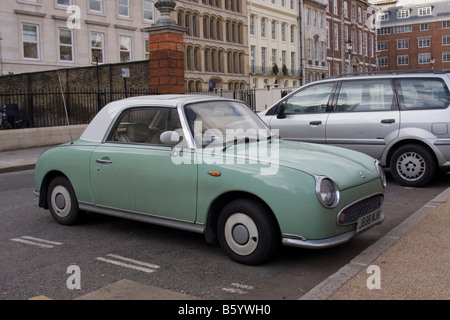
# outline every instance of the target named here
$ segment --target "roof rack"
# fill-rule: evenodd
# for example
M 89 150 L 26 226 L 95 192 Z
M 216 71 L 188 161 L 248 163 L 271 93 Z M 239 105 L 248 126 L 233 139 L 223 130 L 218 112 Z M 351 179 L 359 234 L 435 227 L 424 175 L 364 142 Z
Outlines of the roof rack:
M 379 75 L 396 75 L 401 74 L 422 73 L 444 74 L 450 71 L 446 70 L 436 69 L 419 69 L 417 70 L 400 70 L 378 71 L 363 72 L 353 73 L 347 73 L 335 75 L 329 77 L 327 77 L 331 79 L 334 78 L 339 78 L 357 76 Z

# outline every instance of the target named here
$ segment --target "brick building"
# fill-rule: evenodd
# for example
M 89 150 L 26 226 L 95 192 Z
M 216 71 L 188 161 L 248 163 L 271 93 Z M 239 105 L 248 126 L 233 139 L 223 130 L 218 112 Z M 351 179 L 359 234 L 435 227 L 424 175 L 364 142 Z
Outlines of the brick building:
M 328 5 L 326 11 L 327 45 L 327 60 L 329 75 L 333 75 L 352 72 L 362 72 L 371 71 L 376 69 L 376 58 L 375 54 L 376 34 L 375 24 L 373 23 L 374 15 L 376 10 L 371 6 L 367 0 L 328 0 Z
M 378 16 L 379 23 L 379 27 L 377 31 L 377 62 L 379 70 L 428 69 L 443 69 L 450 68 L 450 6 L 449 1 L 441 1 L 437 2 L 423 2 L 416 4 L 409 4 L 384 7 Z M 379 6 L 383 3 L 377 3 Z

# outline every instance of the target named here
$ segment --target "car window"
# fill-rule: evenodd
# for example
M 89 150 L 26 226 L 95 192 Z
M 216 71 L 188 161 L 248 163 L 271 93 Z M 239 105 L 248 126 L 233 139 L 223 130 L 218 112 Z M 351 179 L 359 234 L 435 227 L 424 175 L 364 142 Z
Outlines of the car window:
M 442 109 L 448 107 L 450 100 L 449 91 L 445 83 L 442 79 L 434 78 L 426 78 L 408 79 L 397 79 L 397 85 L 401 91 L 400 100 L 402 104 L 402 109 L 408 110 L 421 109 Z
M 162 144 L 160 140 L 160 135 L 166 131 L 174 131 L 181 132 L 181 126 L 177 110 L 172 108 L 158 108 L 135 108 L 126 110 L 119 118 L 107 141 L 111 142 L 128 143 Z
M 310 86 L 299 91 L 295 94 L 289 97 L 286 101 L 285 109 L 284 110 L 284 114 L 292 114 L 315 113 L 321 113 L 326 111 L 327 105 L 334 86 L 334 82 L 330 82 L 328 83 L 314 85 Z
M 380 79 L 382 80 L 343 81 L 340 89 L 335 110 L 337 112 L 356 112 L 379 111 L 387 111 L 392 110 L 395 106 L 394 94 L 390 79 Z

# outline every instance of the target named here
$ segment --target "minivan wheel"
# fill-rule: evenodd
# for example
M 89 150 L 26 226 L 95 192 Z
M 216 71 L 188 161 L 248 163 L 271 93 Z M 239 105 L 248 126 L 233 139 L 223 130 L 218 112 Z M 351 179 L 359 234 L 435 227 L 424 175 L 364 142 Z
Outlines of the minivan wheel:
M 275 219 L 270 211 L 260 202 L 247 199 L 240 199 L 232 202 L 224 207 L 218 219 L 218 240 L 220 245 L 230 258 L 235 261 L 243 264 L 256 265 L 260 264 L 270 259 L 279 247 L 280 241 L 278 226 Z
M 47 197 L 48 204 L 50 212 L 55 221 L 63 225 L 71 225 L 77 222 L 80 215 L 79 210 L 78 202 L 74 191 L 72 186 L 68 179 L 62 176 L 59 176 L 52 180 L 49 186 Z
M 398 183 L 404 186 L 415 187 L 420 187 L 431 181 L 434 177 L 437 170 L 437 166 L 433 157 L 429 150 L 422 146 L 413 144 L 410 144 L 399 147 L 392 155 L 390 162 L 390 170 L 393 177 Z

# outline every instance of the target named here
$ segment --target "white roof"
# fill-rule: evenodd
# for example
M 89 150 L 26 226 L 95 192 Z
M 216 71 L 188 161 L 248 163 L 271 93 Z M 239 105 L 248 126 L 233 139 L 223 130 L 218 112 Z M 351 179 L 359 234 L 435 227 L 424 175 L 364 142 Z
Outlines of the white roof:
M 103 107 L 99 113 L 94 118 L 82 134 L 80 138 L 84 140 L 101 143 L 112 123 L 123 110 L 135 106 L 147 106 L 170 107 L 176 107 L 179 105 L 195 102 L 210 100 L 226 100 L 217 96 L 180 95 L 156 95 L 152 96 L 142 96 L 129 98 L 112 102 Z

